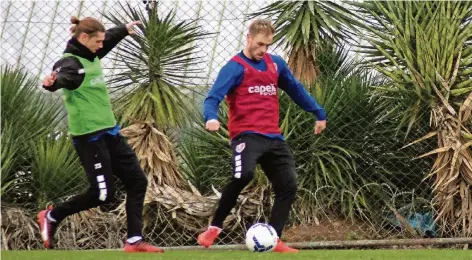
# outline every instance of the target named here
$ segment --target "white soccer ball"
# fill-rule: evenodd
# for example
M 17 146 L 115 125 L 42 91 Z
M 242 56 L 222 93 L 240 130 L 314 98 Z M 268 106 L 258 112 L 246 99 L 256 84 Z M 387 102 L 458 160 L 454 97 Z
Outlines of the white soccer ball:
M 256 252 L 268 252 L 273 250 L 276 245 L 278 237 L 276 232 L 273 227 L 267 224 L 263 223 L 257 223 L 249 228 L 246 234 L 246 245 L 249 251 Z

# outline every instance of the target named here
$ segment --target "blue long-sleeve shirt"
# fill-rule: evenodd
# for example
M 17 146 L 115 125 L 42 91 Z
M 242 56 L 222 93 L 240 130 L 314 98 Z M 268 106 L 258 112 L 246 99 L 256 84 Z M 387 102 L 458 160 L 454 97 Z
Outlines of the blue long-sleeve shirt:
M 203 112 L 205 120 L 206 121 L 214 119 L 218 120 L 218 109 L 219 105 L 226 95 L 228 93 L 241 84 L 244 76 L 244 67 L 235 61 L 230 60 L 226 65 L 222 67 L 213 86 L 209 92 L 203 104 Z M 319 105 L 316 101 L 308 92 L 300 82 L 293 76 L 286 63 L 280 56 L 270 54 L 272 59 L 276 64 L 279 77 L 278 80 L 278 87 L 287 93 L 296 104 L 306 111 L 314 114 L 317 120 L 326 120 L 326 113 L 323 107 Z M 241 51 L 238 55 L 254 68 L 263 71 L 268 67 L 263 59 L 258 61 L 247 58 Z M 265 135 L 274 138 L 283 139 L 283 136 L 270 134 L 271 135 Z

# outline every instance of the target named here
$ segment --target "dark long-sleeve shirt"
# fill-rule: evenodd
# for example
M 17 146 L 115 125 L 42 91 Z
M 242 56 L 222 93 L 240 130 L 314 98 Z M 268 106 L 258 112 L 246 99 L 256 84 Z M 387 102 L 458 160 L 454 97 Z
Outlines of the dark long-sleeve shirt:
M 59 89 L 64 88 L 71 90 L 77 89 L 82 83 L 85 77 L 85 73 L 83 73 L 83 67 L 77 58 L 69 56 L 70 57 L 63 57 L 54 64 L 53 69 L 56 73 L 56 79 L 53 85 L 48 87 L 42 87 L 45 89 L 53 92 Z M 106 55 L 124 38 L 128 35 L 128 31 L 125 25 L 120 25 L 110 29 L 105 32 L 105 38 L 103 43 L 103 47 L 94 53 L 82 44 L 75 38 L 71 38 L 68 42 L 64 53 L 69 53 L 86 59 L 92 62 L 97 57 L 100 59 Z

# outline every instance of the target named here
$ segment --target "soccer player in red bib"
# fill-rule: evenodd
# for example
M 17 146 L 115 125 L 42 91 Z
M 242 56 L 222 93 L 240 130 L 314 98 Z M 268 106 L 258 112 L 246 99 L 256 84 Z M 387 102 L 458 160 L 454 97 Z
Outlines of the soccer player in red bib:
M 252 180 L 256 166 L 259 163 L 272 185 L 275 196 L 275 201 L 271 214 L 269 224 L 274 227 L 279 238 L 274 251 L 283 253 L 288 252 L 298 252 L 298 250 L 288 246 L 280 240 L 281 235 L 297 190 L 296 172 L 294 158 L 279 129 L 279 111 L 278 90 L 282 89 L 304 110 L 313 113 L 316 118 L 314 133 L 319 135 L 326 127 L 326 114 L 324 108 L 317 103 L 300 82 L 296 80 L 284 61 L 280 56 L 267 53 L 267 49 L 272 43 L 275 30 L 270 21 L 260 19 L 252 22 L 249 27 L 245 49 L 232 58 L 221 70 L 213 86 L 204 102 L 204 115 L 206 122 L 206 129 L 210 131 L 218 131 L 220 126 L 217 114 L 219 104 L 225 96 L 229 106 L 229 119 L 228 126 L 233 154 L 232 158 L 233 168 L 233 178 L 225 187 L 210 226 L 207 230 L 198 236 L 198 243 L 207 248 L 211 246 L 222 230 L 224 221 L 236 203 L 238 196 L 247 184 Z

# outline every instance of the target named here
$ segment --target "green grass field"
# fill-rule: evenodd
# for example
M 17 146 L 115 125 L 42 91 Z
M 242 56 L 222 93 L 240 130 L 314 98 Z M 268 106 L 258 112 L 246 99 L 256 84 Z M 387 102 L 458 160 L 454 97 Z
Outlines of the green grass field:
M 472 260 L 472 253 L 470 250 L 466 251 L 462 250 L 306 250 L 302 251 L 298 254 L 256 253 L 241 251 L 227 251 L 168 251 L 163 254 L 135 253 L 131 254 L 117 251 L 2 251 L 1 256 L 2 260 L 23 260 L 27 259 L 44 260 L 62 259 L 67 260 L 143 260 L 151 259 L 156 260 L 243 260 L 247 259 L 254 260 L 270 260 L 285 259 L 296 260 L 300 259 L 321 260 L 354 260 L 358 259 L 367 260 L 387 259 L 398 260 L 412 260 L 416 259 L 435 260 L 453 259 L 456 260 Z

